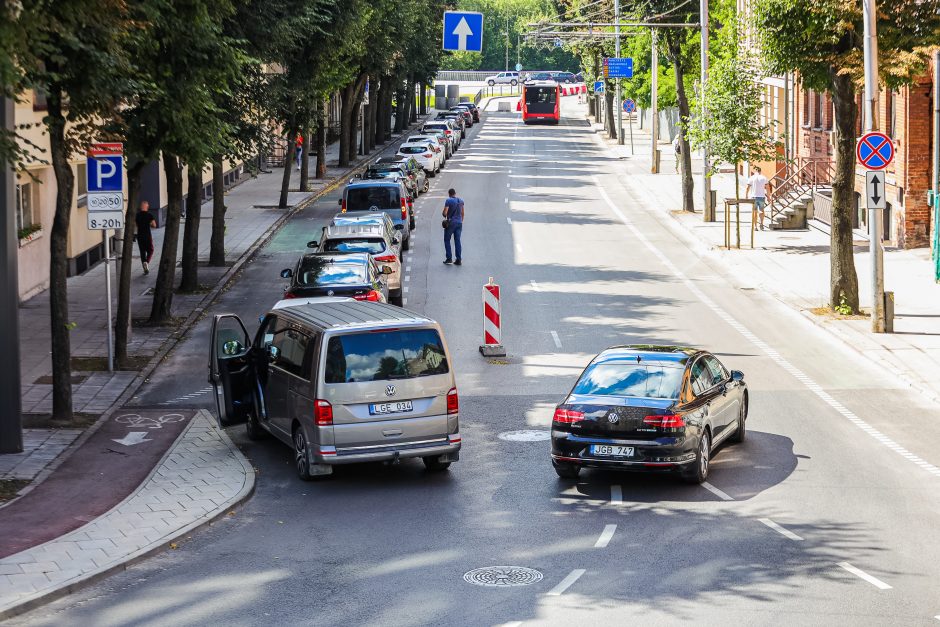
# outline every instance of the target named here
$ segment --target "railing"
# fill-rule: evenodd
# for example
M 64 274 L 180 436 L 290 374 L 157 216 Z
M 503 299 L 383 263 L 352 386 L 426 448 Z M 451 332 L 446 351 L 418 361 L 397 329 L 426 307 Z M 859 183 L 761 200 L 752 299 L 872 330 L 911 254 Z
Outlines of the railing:
M 440 70 L 436 76 L 436 81 L 443 82 L 482 82 L 488 77 L 499 74 L 500 70 L 489 71 L 453 70 Z
M 834 172 L 833 163 L 827 159 L 818 159 L 802 158 L 796 162 L 782 169 L 773 176 L 773 195 L 769 203 L 771 223 L 779 215 L 799 201 L 805 195 L 814 193 L 819 187 L 831 185 Z

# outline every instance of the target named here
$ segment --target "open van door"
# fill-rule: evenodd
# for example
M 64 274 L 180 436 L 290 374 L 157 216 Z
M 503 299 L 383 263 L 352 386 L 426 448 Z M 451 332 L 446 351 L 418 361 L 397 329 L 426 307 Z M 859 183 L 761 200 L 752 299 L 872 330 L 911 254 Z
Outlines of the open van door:
M 254 404 L 255 373 L 250 362 L 251 340 L 247 330 L 238 316 L 231 314 L 221 314 L 214 317 L 211 330 L 209 365 L 209 383 L 213 385 L 217 411 L 217 418 L 220 428 L 247 422 L 250 414 L 256 415 Z

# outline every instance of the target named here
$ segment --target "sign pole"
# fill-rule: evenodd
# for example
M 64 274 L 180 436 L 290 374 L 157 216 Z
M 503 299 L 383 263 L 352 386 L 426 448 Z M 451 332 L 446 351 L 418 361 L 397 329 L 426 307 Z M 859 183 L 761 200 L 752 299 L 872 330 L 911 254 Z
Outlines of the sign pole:
M 615 20 L 615 57 L 620 58 L 621 49 L 620 34 L 620 0 L 614 0 Z M 618 107 L 618 116 L 617 127 L 618 145 L 624 145 L 623 122 L 623 111 L 622 107 Z M 621 104 L 621 78 L 616 78 L 616 101 Z
M 652 28 L 652 49 L 651 54 L 652 58 L 651 69 L 651 105 L 652 115 L 650 128 L 651 132 L 652 158 L 651 172 L 654 174 L 659 174 L 659 160 L 657 159 L 659 126 L 658 115 L 658 57 L 657 34 L 656 28 Z
M 701 57 L 700 62 L 701 68 L 700 85 L 703 115 L 707 116 L 705 92 L 707 80 L 709 61 L 708 57 L 709 47 L 709 0 L 700 0 L 701 42 Z M 703 205 L 703 216 L 705 222 L 715 222 L 715 209 L 711 204 L 711 180 L 709 176 L 710 158 L 707 142 L 702 151 L 703 156 L 702 175 Z
M 113 330 L 112 299 L 111 264 L 111 252 L 110 248 L 111 230 L 103 230 L 102 233 L 105 257 L 104 256 L 105 272 L 106 308 L 107 322 L 107 339 L 108 361 L 108 371 L 114 373 L 114 353 Z
M 865 109 L 866 132 L 870 133 L 878 130 L 878 123 L 877 119 L 879 88 L 877 34 L 876 25 L 877 13 L 876 0 L 863 0 L 864 24 Z M 882 211 L 871 207 L 870 202 L 868 211 L 870 243 L 872 306 L 871 311 L 871 330 L 875 333 L 885 333 L 883 254 L 881 227 Z
M 633 132 L 633 121 L 634 115 L 632 112 L 629 119 L 630 142 L 631 152 L 631 156 L 635 155 L 634 147 Z

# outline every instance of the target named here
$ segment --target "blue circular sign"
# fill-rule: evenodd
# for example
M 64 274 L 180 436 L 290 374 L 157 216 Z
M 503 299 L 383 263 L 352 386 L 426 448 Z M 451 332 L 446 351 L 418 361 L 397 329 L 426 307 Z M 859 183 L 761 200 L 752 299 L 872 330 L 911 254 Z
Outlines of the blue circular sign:
M 636 111 L 636 102 L 632 99 L 628 98 L 623 101 L 622 107 L 624 112 L 628 113 L 632 113 Z
M 885 134 L 878 132 L 870 132 L 861 137 L 857 144 L 857 160 L 861 165 L 870 170 L 881 170 L 885 168 L 893 161 L 894 155 L 894 145 L 892 140 Z

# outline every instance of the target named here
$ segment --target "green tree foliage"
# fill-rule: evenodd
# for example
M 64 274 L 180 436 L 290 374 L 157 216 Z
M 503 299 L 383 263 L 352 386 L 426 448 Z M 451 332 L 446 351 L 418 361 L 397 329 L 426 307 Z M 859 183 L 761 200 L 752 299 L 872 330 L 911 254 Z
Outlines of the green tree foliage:
M 763 0 L 754 4 L 754 29 L 759 36 L 764 58 L 771 73 L 799 72 L 804 88 L 829 92 L 833 102 L 835 122 L 834 127 L 835 174 L 833 182 L 830 270 L 830 301 L 833 305 L 845 302 L 852 312 L 858 312 L 858 282 L 854 264 L 851 214 L 854 210 L 855 136 L 859 111 L 856 100 L 864 80 L 862 0 Z M 877 26 L 880 76 L 886 86 L 894 88 L 911 81 L 925 70 L 929 48 L 940 44 L 940 15 L 937 11 L 937 3 L 914 0 L 881 0 L 878 4 Z

